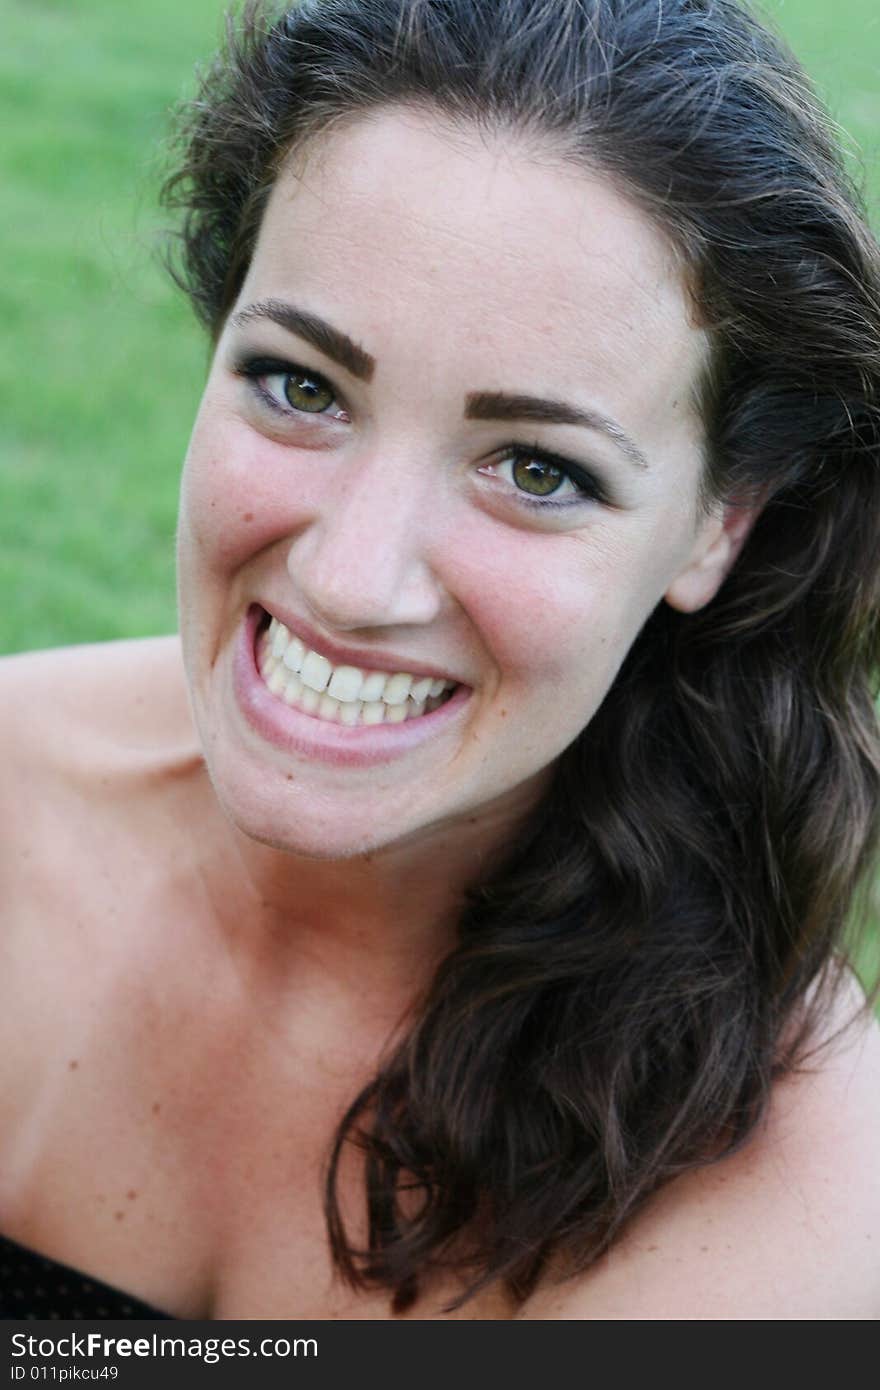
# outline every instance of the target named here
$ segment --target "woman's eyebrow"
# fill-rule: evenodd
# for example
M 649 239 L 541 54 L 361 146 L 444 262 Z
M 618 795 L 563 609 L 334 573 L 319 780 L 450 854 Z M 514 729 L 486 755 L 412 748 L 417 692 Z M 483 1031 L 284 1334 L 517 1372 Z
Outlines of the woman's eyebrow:
M 322 353 L 342 366 L 354 377 L 366 381 L 371 380 L 376 364 L 375 359 L 349 337 L 320 317 L 281 300 L 270 298 L 253 303 L 238 311 L 231 318 L 232 327 L 242 327 L 251 321 L 265 318 L 309 342 Z
M 470 419 L 523 421 L 536 423 L 565 424 L 585 427 L 599 431 L 611 439 L 630 461 L 644 469 L 650 468 L 646 456 L 615 421 L 592 409 L 572 405 L 563 401 L 521 394 L 511 394 L 496 392 L 471 393 L 466 399 L 465 417 Z
M 485 421 L 496 420 L 573 425 L 597 430 L 610 438 L 626 457 L 643 469 L 649 468 L 645 455 L 616 422 L 597 411 L 556 400 L 516 393 L 480 392 L 468 394 L 465 404 L 465 418 Z M 346 334 L 321 317 L 282 300 L 270 298 L 255 302 L 236 312 L 230 320 L 233 327 L 242 327 L 255 320 L 267 319 L 309 342 L 326 356 L 341 365 L 356 378 L 369 382 L 375 370 L 376 359 Z

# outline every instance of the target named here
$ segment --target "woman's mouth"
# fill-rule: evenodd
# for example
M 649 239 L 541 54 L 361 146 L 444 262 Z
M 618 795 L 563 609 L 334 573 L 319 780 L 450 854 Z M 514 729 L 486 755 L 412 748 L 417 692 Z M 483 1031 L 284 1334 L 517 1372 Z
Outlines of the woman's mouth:
M 458 685 L 454 681 L 410 674 L 404 671 L 394 672 L 371 670 L 331 662 L 323 653 L 310 649 L 275 618 L 266 613 L 257 631 L 255 650 L 257 669 L 270 692 L 285 704 L 321 721 L 350 727 L 398 724 L 432 713 L 451 698 Z

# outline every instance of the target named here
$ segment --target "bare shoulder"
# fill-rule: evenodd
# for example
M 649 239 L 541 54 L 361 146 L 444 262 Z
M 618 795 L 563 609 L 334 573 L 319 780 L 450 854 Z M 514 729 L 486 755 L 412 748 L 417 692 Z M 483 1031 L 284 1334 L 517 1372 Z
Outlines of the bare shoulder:
M 766 1119 L 746 1147 L 728 1159 L 670 1184 L 633 1223 L 626 1235 L 583 1277 L 539 1288 L 520 1316 L 541 1319 L 873 1320 L 880 1317 L 880 1028 L 872 1017 L 857 1013 L 864 999 L 855 983 L 840 995 L 826 1029 L 829 1041 L 804 1067 L 778 1084 Z
M 32 883 L 37 858 L 45 865 L 89 820 L 114 789 L 127 795 L 116 804 L 131 804 L 133 781 L 148 775 L 150 768 L 179 759 L 197 747 L 188 705 L 178 639 L 173 637 L 80 646 L 13 656 L 0 659 L 0 756 L 4 772 L 0 782 L 0 869 L 7 897 Z M 22 878 L 22 859 L 29 861 L 28 878 Z
M 102 743 L 120 740 L 136 744 L 141 738 L 152 739 L 161 728 L 186 727 L 188 715 L 179 640 L 176 636 L 83 645 L 21 654 L 0 659 L 0 748 L 13 765 L 30 763 L 36 753 L 43 764 L 55 754 L 75 755 L 84 739 L 91 750 Z
M 15 1187 L 14 1136 L 31 1133 L 21 1119 L 36 1112 L 60 1052 L 95 1008 L 99 960 L 107 998 L 127 976 L 138 918 L 131 910 L 131 884 L 138 884 L 141 900 L 156 880 L 155 864 L 172 864 L 181 818 L 172 819 L 172 790 L 198 758 L 176 638 L 84 646 L 0 659 L 0 882 L 3 898 L 0 945 L 2 1007 L 0 1013 L 0 1213 Z

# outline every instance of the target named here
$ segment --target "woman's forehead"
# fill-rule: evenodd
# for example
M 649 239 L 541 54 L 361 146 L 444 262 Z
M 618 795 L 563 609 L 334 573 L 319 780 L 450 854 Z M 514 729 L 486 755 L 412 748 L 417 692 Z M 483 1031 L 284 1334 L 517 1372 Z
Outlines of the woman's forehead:
M 492 134 L 448 125 L 426 112 L 390 108 L 318 137 L 283 165 L 266 210 L 255 254 L 239 303 L 268 296 L 309 294 L 348 320 L 343 327 L 379 358 L 398 349 L 409 356 L 417 340 L 423 360 L 445 351 L 488 350 L 503 368 L 521 369 L 539 352 L 549 372 L 599 375 L 601 384 L 653 374 L 657 388 L 682 391 L 701 369 L 706 349 L 704 333 L 695 328 L 680 263 L 663 232 L 605 177 L 563 162 L 552 149 L 542 161 L 535 142 L 508 131 Z
M 508 130 L 491 133 L 459 126 L 454 132 L 427 112 L 389 108 L 312 139 L 303 154 L 284 163 L 269 201 L 265 222 L 282 230 L 287 223 L 324 232 L 316 247 L 349 262 L 352 243 L 358 238 L 360 253 L 373 249 L 391 268 L 407 266 L 407 257 L 435 253 L 438 259 L 420 267 L 423 273 L 443 271 L 493 283 L 509 271 L 522 293 L 533 278 L 552 283 L 557 274 L 565 277 L 558 288 L 572 294 L 583 280 L 605 279 L 614 289 L 626 284 L 634 294 L 642 293 L 664 310 L 678 306 L 683 296 L 682 278 L 675 254 L 663 232 L 603 175 L 563 162 L 553 150 L 543 160 L 533 141 Z M 384 233 L 381 245 L 370 233 Z M 599 256 L 601 268 L 588 264 Z

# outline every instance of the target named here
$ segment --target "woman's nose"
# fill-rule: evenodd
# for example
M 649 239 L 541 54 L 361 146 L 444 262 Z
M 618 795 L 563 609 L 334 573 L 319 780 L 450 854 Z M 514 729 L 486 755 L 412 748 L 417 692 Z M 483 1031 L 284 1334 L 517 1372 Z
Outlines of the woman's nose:
M 425 624 L 437 618 L 446 593 L 432 561 L 432 539 L 437 527 L 426 489 L 404 471 L 366 465 L 349 471 L 342 487 L 320 504 L 289 547 L 287 567 L 298 597 L 307 605 L 316 621 L 338 631 L 394 625 Z

